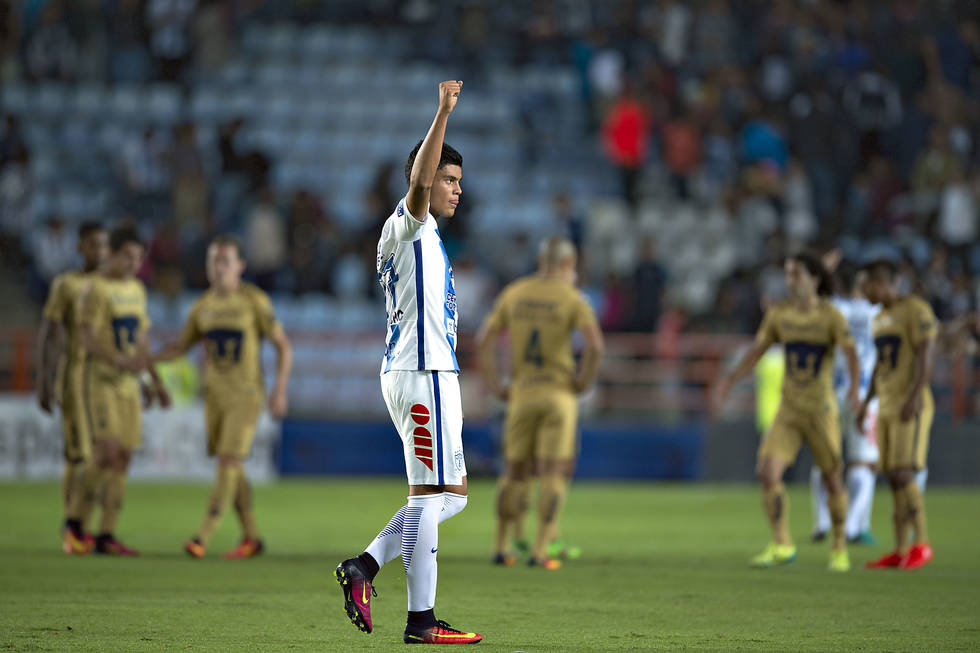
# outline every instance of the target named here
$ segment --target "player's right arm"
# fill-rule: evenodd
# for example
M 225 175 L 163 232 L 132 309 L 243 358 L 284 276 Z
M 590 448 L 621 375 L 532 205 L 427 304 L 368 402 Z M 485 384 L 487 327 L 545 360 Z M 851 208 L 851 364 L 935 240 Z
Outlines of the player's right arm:
M 419 222 L 423 222 L 428 212 L 430 194 L 441 156 L 448 118 L 455 106 L 462 86 L 462 81 L 445 81 L 439 84 L 439 103 L 437 112 L 416 157 L 409 179 L 409 188 L 406 200 L 406 210 Z
M 729 393 L 736 382 L 751 372 L 768 349 L 777 339 L 775 328 L 775 320 L 772 307 L 767 312 L 757 333 L 754 343 L 742 356 L 736 366 L 721 379 L 715 387 L 711 399 L 711 411 L 713 415 L 719 413 Z
M 604 342 L 602 333 L 598 323 L 594 321 L 580 327 L 585 346 L 583 352 L 579 371 L 573 383 L 573 388 L 576 393 L 581 394 L 588 390 L 594 383 L 598 373 L 599 363 L 604 350 Z
M 501 380 L 497 368 L 495 355 L 497 342 L 500 334 L 507 325 L 507 314 L 505 306 L 505 292 L 497 300 L 490 314 L 484 321 L 476 337 L 478 360 L 483 377 L 493 395 L 502 400 L 507 400 L 509 395 L 509 389 Z
M 38 335 L 38 404 L 46 413 L 52 413 L 54 396 L 53 385 L 58 356 L 63 342 L 63 323 L 66 305 L 66 285 L 63 277 L 59 276 L 53 281 L 49 295 L 43 310 L 43 316 Z
M 199 304 L 195 303 L 190 312 L 186 321 L 180 338 L 176 340 L 166 343 L 152 358 L 152 362 L 165 362 L 173 360 L 186 354 L 194 344 L 200 341 L 203 335 L 198 327 L 197 313 Z

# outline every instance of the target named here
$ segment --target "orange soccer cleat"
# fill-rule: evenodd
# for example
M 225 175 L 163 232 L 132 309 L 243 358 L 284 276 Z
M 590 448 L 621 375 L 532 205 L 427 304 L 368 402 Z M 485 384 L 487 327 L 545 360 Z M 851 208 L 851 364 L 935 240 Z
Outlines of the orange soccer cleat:
M 196 537 L 186 541 L 183 547 L 186 553 L 190 556 L 197 559 L 203 558 L 206 553 L 206 549 Z
M 254 557 L 260 554 L 264 551 L 264 545 L 262 541 L 263 540 L 244 538 L 234 550 L 227 552 L 222 556 L 226 559 L 244 559 Z
M 94 551 L 98 554 L 115 556 L 134 557 L 141 555 L 138 550 L 128 547 L 114 537 L 110 534 L 108 535 L 101 535 L 96 538 Z
M 435 625 L 427 628 L 406 627 L 403 641 L 407 644 L 474 644 L 483 640 L 482 635 L 476 633 L 464 632 L 454 628 L 444 621 L 440 620 Z

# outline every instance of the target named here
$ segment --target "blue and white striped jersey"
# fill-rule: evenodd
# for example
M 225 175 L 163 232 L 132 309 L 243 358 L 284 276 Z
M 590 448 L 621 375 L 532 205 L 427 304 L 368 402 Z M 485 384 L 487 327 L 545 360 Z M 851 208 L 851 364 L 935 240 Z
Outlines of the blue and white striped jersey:
M 859 364 L 861 385 L 860 392 L 862 398 L 867 394 L 877 356 L 872 334 L 872 321 L 881 308 L 862 298 L 854 298 L 835 296 L 832 301 L 848 322 L 855 346 Z M 833 381 L 835 391 L 840 402 L 845 399 L 849 390 L 850 380 L 843 351 L 839 349 L 836 353 Z
M 385 295 L 387 328 L 386 347 L 381 366 L 381 374 L 392 370 L 459 371 L 455 353 L 457 325 L 456 299 L 452 267 L 440 236 L 435 218 L 429 213 L 422 223 L 409 214 L 404 197 L 384 225 L 377 249 L 377 274 Z

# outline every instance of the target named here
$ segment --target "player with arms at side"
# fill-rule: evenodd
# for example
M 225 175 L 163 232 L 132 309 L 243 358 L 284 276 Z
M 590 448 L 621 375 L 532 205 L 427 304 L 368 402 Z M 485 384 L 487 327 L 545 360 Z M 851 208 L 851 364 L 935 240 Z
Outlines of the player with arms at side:
M 386 347 L 381 366 L 382 395 L 402 441 L 409 487 L 408 504 L 400 508 L 361 555 L 341 562 L 334 573 L 342 588 L 348 617 L 358 629 L 370 633 L 373 628 L 370 612 L 372 582 L 381 567 L 400 555 L 407 576 L 408 613 L 403 642 L 413 644 L 479 643 L 483 636 L 458 630 L 434 616 L 437 575 L 438 524 L 463 510 L 467 501 L 467 480 L 461 435 L 462 412 L 456 355 L 456 300 L 452 270 L 435 217 L 452 218 L 461 194 L 462 156 L 443 142 L 447 123 L 459 97 L 462 81 L 448 81 L 440 83 L 437 113 L 424 139 L 411 151 L 406 164 L 407 193 L 384 224 L 377 250 L 377 273 L 385 294 L 387 327 Z
M 877 432 L 883 470 L 890 482 L 894 503 L 895 550 L 867 565 L 872 568 L 890 568 L 915 569 L 928 563 L 934 557 L 926 529 L 925 506 L 916 473 L 925 467 L 934 408 L 934 401 L 929 384 L 934 362 L 938 325 L 934 312 L 925 301 L 914 295 L 901 296 L 897 288 L 897 268 L 891 261 L 881 260 L 868 265 L 867 295 L 870 301 L 880 304 L 882 308 L 873 321 L 873 334 L 877 355 L 871 386 L 858 414 L 858 421 L 862 420 L 874 398 L 878 398 Z M 909 545 L 910 529 L 914 529 L 914 541 Z
M 548 545 L 557 537 L 558 521 L 575 467 L 576 448 L 577 396 L 590 388 L 595 380 L 604 345 L 601 331 L 591 308 L 576 287 L 576 252 L 571 242 L 561 238 L 550 238 L 540 248 L 538 273 L 513 282 L 503 290 L 477 337 L 479 357 L 485 379 L 494 395 L 508 402 L 504 441 L 505 468 L 500 480 L 497 507 L 498 516 L 494 563 L 513 565 L 513 557 L 507 551 L 507 535 L 523 518 L 528 505 L 532 474 L 539 479 L 538 528 L 528 564 L 556 570 L 561 562 L 547 556 Z M 497 373 L 494 352 L 500 332 L 508 331 L 511 363 L 511 383 L 505 386 Z M 576 371 L 572 348 L 572 336 L 577 331 L 582 334 L 585 346 L 580 369 Z
M 135 276 L 142 262 L 144 247 L 135 229 L 124 225 L 113 230 L 109 236 L 110 252 L 101 273 L 94 275 L 80 302 L 81 343 L 87 353 L 83 381 L 85 415 L 94 445 L 92 463 L 86 469 L 84 490 L 73 498 L 65 538 L 81 539 L 85 521 L 100 490 L 105 493 L 99 534 L 95 541 L 95 552 L 104 554 L 133 556 L 139 554 L 116 539 L 114 533 L 122 508 L 126 485 L 126 476 L 133 450 L 139 447 L 142 434 L 140 380 L 138 375 L 147 371 L 152 380 L 154 393 L 164 407 L 169 407 L 170 397 L 149 361 L 147 335 L 150 323 L 147 315 L 145 286 Z
M 73 495 L 82 491 L 85 470 L 92 453 L 91 437 L 85 420 L 82 401 L 84 352 L 79 341 L 79 315 L 77 310 L 79 297 L 89 282 L 90 275 L 98 269 L 108 254 L 108 234 L 100 223 L 86 222 L 80 225 L 78 232 L 78 250 L 83 260 L 83 268 L 60 274 L 52 281 L 48 298 L 43 309 L 43 316 L 38 335 L 38 403 L 44 412 L 53 414 L 55 401 L 60 405 L 64 440 L 64 469 L 62 483 L 62 498 L 66 519 Z M 66 537 L 63 544 L 66 553 L 86 553 L 88 543 Z
M 845 357 L 838 350 L 834 363 L 833 382 L 840 409 L 841 430 L 844 435 L 844 452 L 847 464 L 846 481 L 849 496 L 848 515 L 845 524 L 845 535 L 850 543 L 873 544 L 875 540 L 870 532 L 870 526 L 875 486 L 875 475 L 879 457 L 875 427 L 878 402 L 872 402 L 860 426 L 846 399 L 850 389 Z M 862 398 L 867 393 L 876 359 L 876 354 L 871 332 L 872 320 L 879 310 L 878 306 L 870 303 L 862 293 L 867 277 L 866 272 L 858 269 L 849 261 L 839 261 L 840 250 L 833 250 L 823 257 L 828 269 L 834 269 L 836 290 L 832 302 L 847 320 L 855 345 L 860 367 Z M 811 540 L 822 541 L 830 527 L 826 488 L 819 467 L 814 466 L 811 471 L 811 488 L 815 525 Z
M 752 559 L 752 567 L 764 568 L 789 563 L 796 558 L 796 549 L 788 530 L 788 500 L 782 479 L 787 467 L 793 463 L 803 442 L 807 443 L 827 485 L 833 535 L 832 550 L 827 569 L 834 571 L 850 570 L 844 530 L 847 508 L 847 496 L 842 477 L 841 436 L 837 404 L 831 381 L 834 349 L 841 346 L 845 355 L 851 383 L 848 399 L 856 412 L 858 406 L 859 368 L 856 352 L 845 317 L 824 297 L 831 292 L 830 277 L 819 258 L 809 253 L 799 253 L 786 259 L 784 269 L 789 298 L 768 308 L 753 344 L 731 372 L 723 378 L 715 389 L 713 408 L 719 410 L 734 383 L 749 373 L 773 342 L 783 343 L 785 353 L 785 368 L 781 400 L 773 423 L 760 444 L 756 473 L 763 486 L 763 504 L 772 532 L 772 541 L 762 553 Z
M 200 559 L 232 500 L 244 535 L 237 548 L 224 556 L 231 559 L 250 558 L 262 552 L 263 546 L 253 512 L 250 486 L 244 472 L 244 462 L 250 451 L 258 420 L 263 407 L 265 391 L 261 366 L 261 342 L 264 337 L 273 344 L 277 355 L 275 382 L 269 400 L 270 414 L 279 419 L 287 412 L 287 384 L 292 364 L 292 348 L 267 295 L 254 285 L 242 281 L 241 276 L 245 268 L 239 244 L 231 237 L 219 236 L 212 241 L 207 250 L 206 268 L 210 287 L 191 308 L 180 340 L 165 346 L 154 358 L 159 361 L 171 360 L 185 354 L 195 343 L 204 342 L 206 347 L 205 388 L 205 414 L 208 455 L 218 457 L 216 477 L 204 519 L 194 536 L 184 544 L 184 549 L 192 557 Z

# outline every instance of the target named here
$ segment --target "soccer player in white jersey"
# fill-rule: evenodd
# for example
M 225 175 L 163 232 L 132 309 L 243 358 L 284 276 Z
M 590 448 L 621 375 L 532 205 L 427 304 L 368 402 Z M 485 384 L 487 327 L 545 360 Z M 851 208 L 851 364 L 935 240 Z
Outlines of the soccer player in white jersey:
M 457 317 L 453 272 L 435 219 L 453 217 L 461 194 L 462 156 L 444 142 L 447 121 L 457 102 L 463 82 L 447 81 L 440 83 L 438 110 L 425 138 L 413 149 L 406 163 L 408 191 L 384 224 L 377 251 L 377 273 L 386 297 L 387 338 L 381 369 L 381 386 L 387 408 L 402 440 L 409 486 L 409 498 L 361 555 L 341 562 L 334 573 L 344 592 L 345 609 L 354 626 L 367 633 L 373 631 L 370 608 L 374 577 L 382 566 L 401 555 L 407 578 L 408 614 L 403 642 L 423 644 L 462 644 L 482 641 L 480 634 L 457 630 L 434 616 L 437 575 L 438 524 L 463 510 L 467 501 L 467 479 L 461 438 L 462 412 L 455 350 Z
M 858 425 L 847 401 L 850 380 L 842 352 L 837 352 L 833 376 L 834 388 L 838 398 L 846 461 L 848 466 L 846 477 L 849 501 L 845 532 L 848 541 L 854 543 L 873 544 L 874 539 L 870 532 L 870 524 L 875 485 L 875 475 L 879 456 L 875 428 L 877 412 L 877 401 L 871 404 L 862 424 Z M 823 258 L 828 269 L 835 270 L 835 294 L 831 302 L 843 315 L 849 324 L 859 362 L 861 397 L 866 395 L 877 356 L 871 330 L 872 320 L 881 307 L 873 305 L 860 293 L 866 274 L 847 261 L 840 261 L 839 250 L 833 250 Z M 827 492 L 819 469 L 813 466 L 810 480 L 814 519 L 814 529 L 811 538 L 815 542 L 824 540 L 831 525 L 830 514 L 826 506 Z

